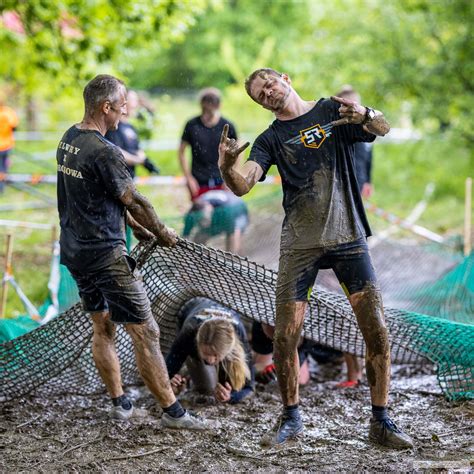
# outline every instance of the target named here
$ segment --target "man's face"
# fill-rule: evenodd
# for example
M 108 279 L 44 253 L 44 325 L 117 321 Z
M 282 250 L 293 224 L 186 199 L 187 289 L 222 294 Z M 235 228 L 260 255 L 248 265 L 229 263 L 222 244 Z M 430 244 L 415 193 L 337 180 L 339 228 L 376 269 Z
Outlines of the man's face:
M 125 88 L 121 87 L 116 100 L 112 102 L 109 102 L 109 106 L 107 109 L 108 111 L 106 117 L 107 126 L 107 130 L 117 130 L 120 119 L 127 114 L 127 94 Z
M 291 91 L 291 87 L 287 75 L 279 76 L 271 74 L 267 74 L 262 77 L 260 75 L 252 81 L 250 88 L 252 98 L 264 108 L 270 110 L 274 113 L 277 113 L 284 109 L 288 98 Z

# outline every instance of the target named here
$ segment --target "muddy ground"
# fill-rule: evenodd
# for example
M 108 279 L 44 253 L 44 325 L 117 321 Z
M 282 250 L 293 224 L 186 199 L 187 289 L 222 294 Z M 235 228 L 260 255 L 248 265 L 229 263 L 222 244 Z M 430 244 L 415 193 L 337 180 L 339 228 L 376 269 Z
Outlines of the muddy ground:
M 152 397 L 143 390 L 131 389 L 137 398 L 136 405 L 149 410 L 149 416 L 143 420 L 120 422 L 108 420 L 109 401 L 105 395 L 52 397 L 48 399 L 33 396 L 3 403 L 0 429 L 2 454 L 0 467 L 3 472 L 54 472 L 199 471 L 217 472 L 246 471 L 284 472 L 289 471 L 421 471 L 442 472 L 449 468 L 465 472 L 474 467 L 473 427 L 474 403 L 449 403 L 442 396 L 432 369 L 428 367 L 415 370 L 406 366 L 395 366 L 391 394 L 391 405 L 395 420 L 415 439 L 416 449 L 398 452 L 370 445 L 366 438 L 370 408 L 367 385 L 354 389 L 335 389 L 334 381 L 343 379 L 339 366 L 314 366 L 310 384 L 302 389 L 301 396 L 306 430 L 303 439 L 281 448 L 262 449 L 258 444 L 260 437 L 274 422 L 280 407 L 278 393 L 275 387 L 258 387 L 255 396 L 239 405 L 192 405 L 195 411 L 214 421 L 214 430 L 202 433 L 162 430 L 159 425 L 160 409 L 156 408 Z M 184 396 L 189 407 L 193 392 Z

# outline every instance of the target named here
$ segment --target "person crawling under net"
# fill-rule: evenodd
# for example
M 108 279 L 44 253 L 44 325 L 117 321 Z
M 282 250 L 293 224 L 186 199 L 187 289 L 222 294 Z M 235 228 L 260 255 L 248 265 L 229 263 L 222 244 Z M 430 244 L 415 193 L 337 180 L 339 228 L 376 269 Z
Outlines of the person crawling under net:
M 179 373 L 185 363 L 192 383 L 193 389 L 203 395 L 214 396 L 218 402 L 236 404 L 252 394 L 254 389 L 254 370 L 252 362 L 252 356 L 245 329 L 240 319 L 239 314 L 207 298 L 201 297 L 195 297 L 184 304 L 178 315 L 178 333 L 166 357 L 166 364 L 174 393 L 178 395 L 186 388 L 188 379 Z

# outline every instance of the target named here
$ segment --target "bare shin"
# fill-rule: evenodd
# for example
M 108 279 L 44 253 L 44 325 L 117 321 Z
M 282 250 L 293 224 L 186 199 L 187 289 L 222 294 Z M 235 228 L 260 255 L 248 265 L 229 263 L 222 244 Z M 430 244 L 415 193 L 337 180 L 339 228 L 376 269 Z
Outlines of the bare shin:
M 307 305 L 307 302 L 288 302 L 290 303 L 277 304 L 275 333 L 273 337 L 274 347 L 274 358 L 279 386 L 284 406 L 297 404 L 299 400 L 299 359 L 297 350 Z
M 120 363 L 116 352 L 114 338 L 115 340 L 115 325 L 110 320 L 110 316 L 108 312 L 92 313 L 93 329 L 92 351 L 95 364 L 100 376 L 104 383 L 110 396 L 114 398 L 121 396 L 123 393 L 120 370 Z
M 349 299 L 355 314 L 366 345 L 366 372 L 370 389 L 372 404 L 378 406 L 386 406 L 388 402 L 388 395 L 390 380 L 390 348 L 387 329 L 385 323 L 382 300 L 380 292 L 374 285 L 370 287 L 366 287 L 363 291 L 350 295 Z
M 160 349 L 159 332 L 159 328 L 156 322 L 153 318 L 149 318 L 144 324 L 129 324 L 124 326 L 131 337 L 133 342 L 137 365 L 140 375 L 148 388 L 158 401 L 161 407 L 168 407 L 174 403 L 176 399 L 171 388 L 168 374 L 162 353 Z

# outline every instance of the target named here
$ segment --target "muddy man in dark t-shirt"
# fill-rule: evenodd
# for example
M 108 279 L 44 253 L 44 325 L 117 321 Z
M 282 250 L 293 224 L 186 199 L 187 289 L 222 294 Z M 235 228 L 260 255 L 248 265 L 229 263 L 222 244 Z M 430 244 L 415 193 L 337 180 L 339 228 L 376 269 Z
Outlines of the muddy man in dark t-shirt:
M 299 411 L 298 376 L 299 367 L 297 349 L 309 298 L 319 269 L 332 267 L 352 306 L 367 347 L 366 360 L 367 377 L 370 387 L 373 415 L 370 421 L 369 440 L 386 446 L 405 449 L 413 446 L 410 437 L 400 430 L 388 416 L 387 408 L 390 373 L 390 350 L 381 297 L 366 242 L 370 230 L 362 204 L 354 169 L 354 143 L 374 141 L 376 135 L 385 135 L 390 128 L 382 113 L 349 100 L 336 97 L 314 101 L 304 101 L 292 87 L 290 77 L 267 67 L 253 72 L 245 82 L 247 92 L 254 101 L 274 113 L 276 120 L 256 139 L 247 162 L 239 167 L 238 157 L 250 143 L 240 146 L 235 139 L 229 139 L 224 128 L 219 148 L 219 167 L 225 183 L 238 196 L 246 194 L 259 180 L 263 180 L 270 167 L 276 164 L 282 180 L 285 217 L 282 229 L 279 269 L 276 292 L 276 324 L 274 336 L 274 357 L 284 410 L 277 424 L 262 440 L 262 444 L 280 444 L 301 434 L 304 429 Z
M 159 329 L 151 311 L 151 306 L 134 260 L 127 253 L 125 246 L 125 222 L 130 225 L 138 239 L 145 240 L 156 238 L 159 245 L 171 247 L 177 243 L 176 233 L 161 222 L 148 200 L 138 192 L 120 149 L 104 138 L 107 131 L 116 130 L 119 121 L 127 111 L 126 89 L 121 81 L 111 75 L 100 75 L 89 81 L 84 90 L 85 113 L 82 121 L 67 130 L 59 143 L 56 154 L 58 187 L 57 191 L 60 226 L 61 263 L 68 267 L 78 286 L 83 308 L 91 316 L 93 329 L 92 350 L 94 362 L 112 400 L 111 417 L 125 420 L 139 413 L 123 391 L 119 360 L 115 347 L 115 324 L 123 324 L 133 343 L 138 369 L 145 383 L 164 411 L 161 421 L 163 428 L 206 429 L 205 422 L 184 410 L 173 394 L 159 342 Z

